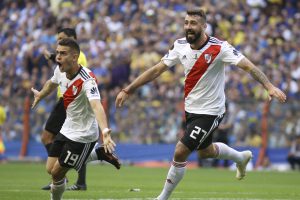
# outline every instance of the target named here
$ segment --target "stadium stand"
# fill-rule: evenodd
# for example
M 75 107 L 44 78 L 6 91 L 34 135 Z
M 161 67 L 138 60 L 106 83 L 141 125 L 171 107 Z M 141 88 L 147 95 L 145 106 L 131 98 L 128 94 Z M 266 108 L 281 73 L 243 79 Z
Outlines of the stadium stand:
M 5 109 L 7 118 L 2 127 L 2 138 L 5 143 L 9 144 L 23 140 L 25 97 L 31 97 L 30 87 L 40 88 L 52 74 L 53 64 L 47 62 L 42 55 L 43 49 L 55 49 L 55 33 L 59 27 L 71 26 L 76 28 L 79 43 L 86 55 L 90 66 L 97 76 L 102 95 L 106 100 L 114 139 L 120 143 L 149 144 L 164 143 L 173 144 L 180 135 L 183 112 L 183 92 L 182 68 L 178 65 L 154 82 L 143 87 L 131 98 L 134 103 L 126 105 L 123 110 L 115 110 L 114 101 L 117 93 L 124 85 L 161 58 L 175 38 L 184 37 L 182 16 L 187 7 L 193 5 L 206 7 L 208 15 L 208 33 L 232 43 L 260 67 L 274 83 L 288 94 L 288 103 L 281 105 L 272 101 L 268 114 L 268 148 L 287 148 L 292 140 L 300 133 L 300 49 L 298 41 L 300 37 L 300 1 L 294 0 L 279 1 L 263 0 L 226 1 L 210 0 L 197 1 L 175 0 L 132 0 L 111 1 L 107 0 L 45 1 L 9 1 L 5 0 L 0 2 L 0 23 L 2 27 L 0 31 L 0 88 L 1 104 Z M 261 129 L 262 112 L 266 99 L 264 89 L 243 72 L 227 67 L 226 91 L 229 102 L 229 112 L 233 119 L 233 126 L 230 136 L 230 144 L 234 146 L 253 146 L 258 147 L 262 146 Z M 55 100 L 55 94 L 39 104 L 37 110 L 31 110 L 29 116 L 29 141 L 39 143 L 42 129 Z

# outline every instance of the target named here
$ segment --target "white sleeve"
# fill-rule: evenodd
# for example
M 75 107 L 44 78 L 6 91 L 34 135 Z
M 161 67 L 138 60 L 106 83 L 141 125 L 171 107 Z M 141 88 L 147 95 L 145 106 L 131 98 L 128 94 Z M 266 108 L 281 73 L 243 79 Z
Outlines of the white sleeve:
M 180 63 L 179 56 L 179 55 L 176 49 L 175 42 L 174 44 L 168 52 L 169 53 L 165 54 L 163 58 L 161 59 L 165 65 L 166 64 L 169 67 L 171 67 L 179 63 Z
M 243 58 L 244 58 L 244 55 L 237 50 L 231 45 L 226 41 L 222 44 L 221 55 L 221 60 L 226 63 L 232 65 L 237 65 L 239 61 Z
M 54 73 L 50 80 L 51 80 L 51 82 L 58 84 L 59 84 L 59 79 L 60 75 L 59 77 L 60 71 L 59 66 L 57 66 L 54 71 Z
M 86 95 L 89 100 L 97 99 L 101 99 L 100 94 L 98 89 L 97 84 L 95 80 L 91 78 L 91 79 L 86 80 L 83 84 L 83 90 L 85 91 Z

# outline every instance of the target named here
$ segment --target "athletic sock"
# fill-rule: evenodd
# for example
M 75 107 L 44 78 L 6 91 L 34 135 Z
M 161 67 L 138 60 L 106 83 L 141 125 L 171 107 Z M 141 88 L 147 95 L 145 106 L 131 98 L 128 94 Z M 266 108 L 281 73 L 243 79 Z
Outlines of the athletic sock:
M 243 161 L 243 154 L 241 152 L 237 151 L 234 149 L 230 147 L 223 143 L 217 142 L 218 143 L 213 143 L 217 151 L 217 155 L 216 157 L 217 159 L 232 160 L 237 163 Z
M 186 168 L 187 162 L 176 162 L 174 160 L 169 170 L 165 184 L 163 189 L 161 193 L 157 198 L 159 200 L 167 200 L 177 185 L 181 180 L 183 177 L 186 170 Z
M 53 182 L 51 185 L 51 200 L 61 200 L 63 194 L 65 190 L 66 184 L 65 178 L 57 182 Z
M 76 184 L 79 185 L 86 185 L 86 164 L 84 164 L 78 172 L 78 178 Z

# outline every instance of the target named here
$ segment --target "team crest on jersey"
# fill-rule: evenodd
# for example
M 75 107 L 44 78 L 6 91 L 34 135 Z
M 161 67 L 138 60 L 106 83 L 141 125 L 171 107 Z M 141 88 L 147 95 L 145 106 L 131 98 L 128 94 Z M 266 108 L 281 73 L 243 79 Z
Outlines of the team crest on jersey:
M 212 54 L 205 54 L 204 56 L 206 63 L 210 63 L 212 58 Z
M 78 89 L 74 84 L 72 88 L 73 95 L 76 95 L 78 90 Z

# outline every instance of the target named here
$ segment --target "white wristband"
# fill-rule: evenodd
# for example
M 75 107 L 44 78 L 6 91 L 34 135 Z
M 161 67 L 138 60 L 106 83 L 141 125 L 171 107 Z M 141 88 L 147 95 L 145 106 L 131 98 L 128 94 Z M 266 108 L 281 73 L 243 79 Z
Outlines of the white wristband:
M 110 129 L 108 128 L 104 128 L 102 132 L 102 133 L 106 133 L 110 131 Z

